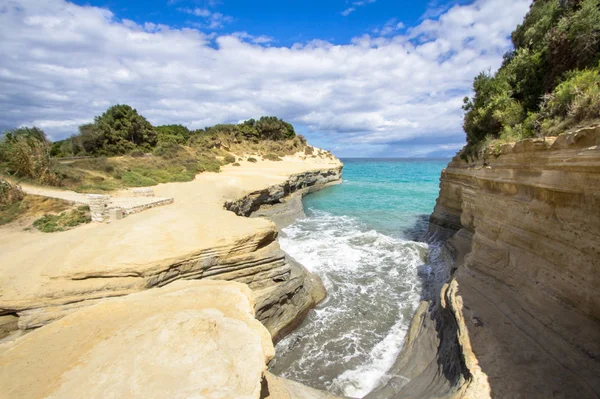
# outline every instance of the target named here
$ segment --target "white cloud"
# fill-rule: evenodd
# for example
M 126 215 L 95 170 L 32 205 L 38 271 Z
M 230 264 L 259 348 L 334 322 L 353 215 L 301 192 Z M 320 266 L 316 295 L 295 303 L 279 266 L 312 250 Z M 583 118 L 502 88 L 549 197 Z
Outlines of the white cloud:
M 395 18 L 392 18 L 385 23 L 383 27 L 374 29 L 373 31 L 376 35 L 385 36 L 389 35 L 394 34 L 398 31 L 403 29 L 406 27 L 403 22 L 399 21 Z
M 225 35 L 208 35 L 196 29 L 177 29 L 149 22 L 143 25 L 117 19 L 106 9 L 76 5 L 60 0 L 5 0 L 0 19 L 0 128 L 37 124 L 57 139 L 76 132 L 76 126 L 103 112 L 109 104 L 126 103 L 135 107 L 153 123 L 182 123 L 194 128 L 265 115 L 276 115 L 326 135 L 331 142 L 373 147 L 418 142 L 431 150 L 450 143 L 463 142 L 461 99 L 469 93 L 473 77 L 481 70 L 498 67 L 509 44 L 508 36 L 529 8 L 529 0 L 480 0 L 471 5 L 454 7 L 435 20 L 427 20 L 401 34 L 357 37 L 344 46 L 318 40 L 286 47 L 273 46 L 270 38 L 241 32 Z
M 203 18 L 206 21 L 203 23 L 196 24 L 199 28 L 214 29 L 220 29 L 225 25 L 232 22 L 233 18 L 230 16 L 225 15 L 219 12 L 214 12 L 206 8 L 179 8 L 178 10 L 185 13 L 199 17 Z
M 343 10 L 340 14 L 343 16 L 347 16 L 356 11 L 358 7 L 361 7 L 370 4 L 374 3 L 378 0 L 359 0 L 357 1 L 352 1 L 351 6 Z
M 354 7 L 349 7 L 347 8 L 341 12 L 342 17 L 343 16 L 347 16 L 349 15 L 357 9 Z

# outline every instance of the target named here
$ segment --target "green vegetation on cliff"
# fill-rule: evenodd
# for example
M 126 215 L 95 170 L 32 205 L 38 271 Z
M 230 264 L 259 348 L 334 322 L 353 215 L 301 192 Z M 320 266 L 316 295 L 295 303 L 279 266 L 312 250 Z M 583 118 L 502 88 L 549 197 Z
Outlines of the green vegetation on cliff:
M 79 126 L 79 133 L 67 139 L 51 143 L 40 128 L 21 128 L 6 132 L 0 143 L 0 173 L 40 184 L 59 186 L 83 192 L 112 191 L 119 188 L 149 186 L 161 183 L 191 181 L 196 174 L 207 171 L 218 172 L 221 166 L 235 163 L 236 159 L 232 154 L 255 154 L 266 159 L 279 160 L 281 156 L 305 150 L 306 140 L 301 136 L 297 136 L 292 125 L 276 117 L 262 117 L 257 120 L 251 119 L 239 124 L 221 124 L 203 129 L 191 130 L 181 125 L 171 125 L 153 126 L 133 108 L 127 105 L 115 105 L 94 119 L 94 123 Z
M 483 72 L 474 79 L 474 98 L 465 98 L 464 129 L 467 135 L 467 145 L 464 157 L 472 156 L 493 139 L 512 141 L 530 137 L 539 137 L 553 135 L 583 122 L 600 118 L 600 0 L 536 0 L 522 22 L 512 34 L 513 50 L 506 54 L 501 68 L 494 74 Z

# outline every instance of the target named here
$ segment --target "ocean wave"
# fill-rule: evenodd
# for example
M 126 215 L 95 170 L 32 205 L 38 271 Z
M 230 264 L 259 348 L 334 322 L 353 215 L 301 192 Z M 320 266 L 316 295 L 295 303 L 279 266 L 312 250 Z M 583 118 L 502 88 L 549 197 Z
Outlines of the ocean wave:
M 371 391 L 386 374 L 400 350 L 413 313 L 421 298 L 423 286 L 421 273 L 427 272 L 426 265 L 428 246 L 422 243 L 391 237 L 371 229 L 356 219 L 348 216 L 337 216 L 326 212 L 311 210 L 310 217 L 300 220 L 286 229 L 280 240 L 281 247 L 308 269 L 321 277 L 328 292 L 327 300 L 310 313 L 303 325 L 277 345 L 277 356 L 272 368 L 275 373 L 333 393 L 351 396 L 361 396 Z

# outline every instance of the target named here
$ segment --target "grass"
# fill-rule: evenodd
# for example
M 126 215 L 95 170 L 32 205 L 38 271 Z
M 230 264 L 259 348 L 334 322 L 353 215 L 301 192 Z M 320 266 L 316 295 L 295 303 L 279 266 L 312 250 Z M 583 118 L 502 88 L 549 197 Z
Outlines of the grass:
M 194 149 L 178 146 L 173 151 L 164 152 L 166 157 L 154 155 L 146 155 L 142 157 L 125 156 L 108 158 L 102 157 L 61 162 L 56 160 L 55 167 L 58 172 L 62 187 L 80 192 L 104 192 L 131 187 L 137 187 L 154 186 L 160 183 L 192 181 L 198 173 L 207 171 L 212 172 L 219 172 L 222 164 L 212 152 L 200 153 Z M 176 156 L 172 152 L 177 151 Z
M 0 225 L 4 225 L 12 222 L 16 220 L 23 212 L 21 208 L 21 201 L 12 204 L 0 207 Z
M 25 195 L 20 199 L 10 204 L 0 206 L 0 225 L 4 225 L 22 219 L 36 217 L 41 214 L 61 212 L 70 208 L 71 206 L 69 202 L 58 199 L 32 195 Z
M 88 206 L 81 206 L 59 214 L 47 214 L 34 221 L 33 226 L 42 232 L 47 233 L 63 231 L 67 230 L 79 225 L 91 222 L 91 218 Z

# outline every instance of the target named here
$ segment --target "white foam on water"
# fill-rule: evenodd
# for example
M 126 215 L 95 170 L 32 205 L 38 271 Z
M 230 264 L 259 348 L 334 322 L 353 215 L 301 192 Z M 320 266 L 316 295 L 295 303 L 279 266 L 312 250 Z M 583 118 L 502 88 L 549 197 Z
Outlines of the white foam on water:
M 394 238 L 369 229 L 357 220 L 346 216 L 335 216 L 325 212 L 313 212 L 313 216 L 299 221 L 284 230 L 285 235 L 280 238 L 280 246 L 308 269 L 322 278 L 328 293 L 327 299 L 309 315 L 304 324 L 277 345 L 277 355 L 273 370 L 281 375 L 333 393 L 351 396 L 363 396 L 376 387 L 393 364 L 402 346 L 412 315 L 420 300 L 422 285 L 418 270 L 423 269 L 428 249 L 426 244 Z

